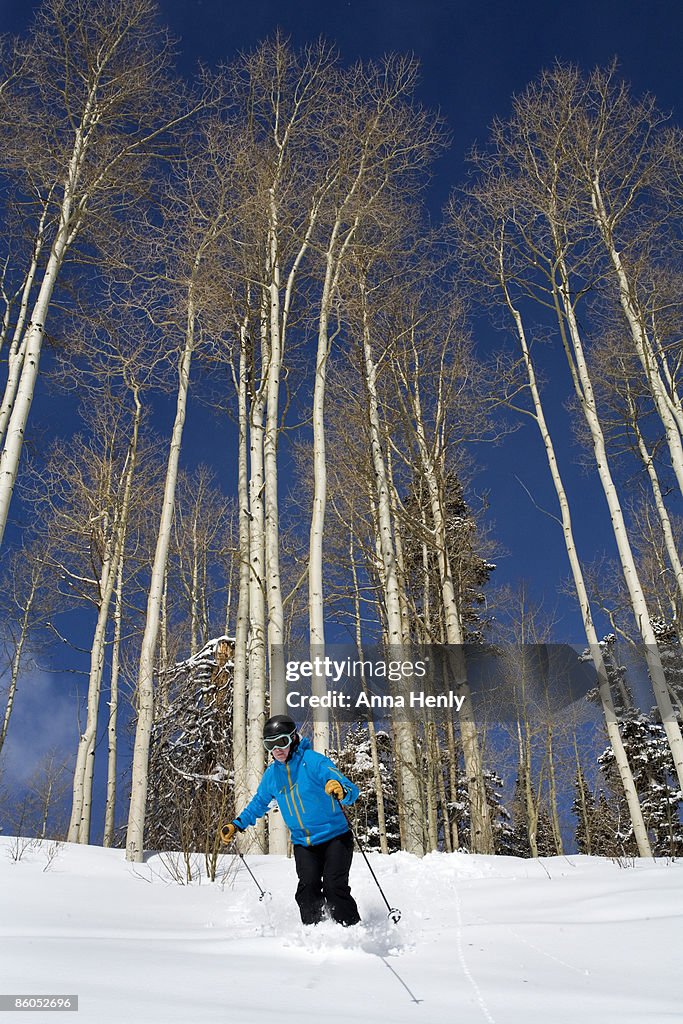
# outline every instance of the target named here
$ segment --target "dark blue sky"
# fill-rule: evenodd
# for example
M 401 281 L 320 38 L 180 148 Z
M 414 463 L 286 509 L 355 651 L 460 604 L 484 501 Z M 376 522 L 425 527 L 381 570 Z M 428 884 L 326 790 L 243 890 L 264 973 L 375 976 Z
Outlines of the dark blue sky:
M 506 114 L 511 97 L 556 59 L 577 63 L 587 69 L 618 56 L 623 74 L 638 92 L 653 91 L 664 109 L 675 109 L 681 102 L 680 40 L 683 36 L 683 5 L 672 0 L 644 3 L 633 0 L 578 0 L 570 6 L 539 2 L 439 0 L 342 0 L 338 3 L 292 0 L 231 4 L 215 0 L 161 0 L 163 17 L 180 40 L 183 59 L 188 67 L 198 60 L 214 64 L 254 45 L 279 26 L 298 44 L 323 36 L 337 45 L 344 60 L 377 58 L 390 51 L 414 53 L 422 65 L 421 97 L 424 103 L 443 111 L 454 137 L 449 154 L 438 163 L 431 203 L 439 209 L 463 172 L 464 156 L 476 140 L 483 141 L 493 116 Z

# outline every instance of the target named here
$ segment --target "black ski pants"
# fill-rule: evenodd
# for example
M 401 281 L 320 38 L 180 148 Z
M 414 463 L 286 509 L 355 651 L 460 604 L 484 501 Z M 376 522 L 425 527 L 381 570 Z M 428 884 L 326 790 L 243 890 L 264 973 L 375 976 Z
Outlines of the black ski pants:
M 348 880 L 353 854 L 353 838 L 350 831 L 322 843 L 312 846 L 294 845 L 293 850 L 297 873 L 299 880 L 295 898 L 300 910 L 301 919 L 304 924 L 316 924 L 322 919 L 326 904 L 333 919 L 344 926 L 354 925 L 361 920 L 356 903 L 351 894 Z

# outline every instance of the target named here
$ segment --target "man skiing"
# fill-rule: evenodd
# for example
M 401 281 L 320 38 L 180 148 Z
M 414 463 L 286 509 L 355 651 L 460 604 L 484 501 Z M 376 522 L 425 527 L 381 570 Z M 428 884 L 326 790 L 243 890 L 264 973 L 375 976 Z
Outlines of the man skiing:
M 329 758 L 313 750 L 309 741 L 299 736 L 295 722 L 288 715 L 276 715 L 267 721 L 263 730 L 264 747 L 273 757 L 262 778 L 255 795 L 240 814 L 221 828 L 220 837 L 224 844 L 230 843 L 238 830 L 243 831 L 268 811 L 271 801 L 275 800 L 291 833 L 296 868 L 299 881 L 295 896 L 303 924 L 317 924 L 322 919 L 326 905 L 333 919 L 346 927 L 360 922 L 357 905 L 351 894 L 348 881 L 353 852 L 353 839 L 344 813 L 339 804 L 349 805 L 355 802 L 359 794 L 358 788 L 340 772 Z

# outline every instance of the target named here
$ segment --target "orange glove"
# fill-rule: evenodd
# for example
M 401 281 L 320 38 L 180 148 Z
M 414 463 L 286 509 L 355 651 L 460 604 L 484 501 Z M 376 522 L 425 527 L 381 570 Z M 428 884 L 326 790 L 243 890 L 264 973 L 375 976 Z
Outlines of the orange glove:
M 220 838 L 222 843 L 226 845 L 232 841 L 237 831 L 237 827 L 232 823 L 228 823 L 223 826 L 220 831 Z
M 330 779 L 325 786 L 325 792 L 329 795 L 341 801 L 345 794 L 345 791 L 342 785 L 336 780 Z

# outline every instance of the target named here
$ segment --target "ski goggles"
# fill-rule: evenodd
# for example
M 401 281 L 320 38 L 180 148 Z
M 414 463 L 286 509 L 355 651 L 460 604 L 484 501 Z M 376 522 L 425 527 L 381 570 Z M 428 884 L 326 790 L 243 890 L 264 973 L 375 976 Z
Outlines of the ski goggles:
M 263 739 L 263 744 L 266 750 L 267 751 L 271 752 L 275 749 L 286 749 L 293 741 L 295 733 L 289 733 L 287 734 L 283 734 L 273 737 L 268 737 Z

